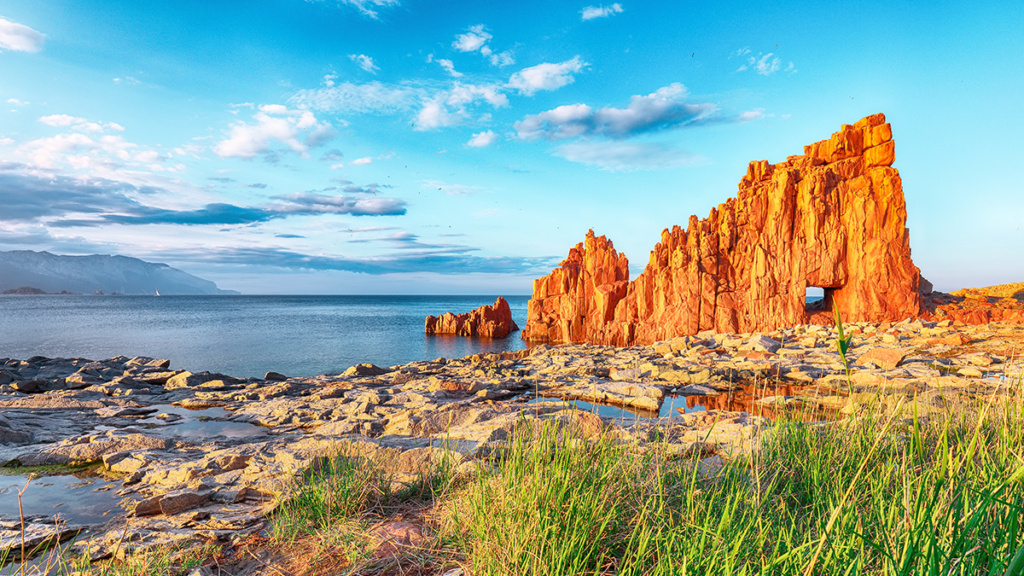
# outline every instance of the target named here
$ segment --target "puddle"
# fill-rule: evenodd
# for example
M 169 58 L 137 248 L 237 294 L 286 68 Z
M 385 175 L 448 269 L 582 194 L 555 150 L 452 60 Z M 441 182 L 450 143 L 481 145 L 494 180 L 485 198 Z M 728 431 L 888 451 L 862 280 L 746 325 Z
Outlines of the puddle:
M 783 385 L 773 388 L 747 386 L 736 386 L 733 390 L 714 396 L 668 394 L 658 412 L 627 408 L 611 405 L 595 404 L 580 400 L 562 400 L 552 397 L 539 397 L 528 400 L 528 404 L 547 402 L 561 402 L 565 405 L 627 423 L 660 418 L 666 418 L 699 411 L 714 410 L 745 412 L 774 420 L 782 416 L 810 421 L 839 419 L 840 415 L 836 406 L 810 401 L 810 397 L 817 396 L 827 402 L 828 398 L 842 399 L 845 395 L 828 389 L 823 390 L 813 385 Z M 792 397 L 785 405 L 756 402 L 772 396 Z
M 36 477 L 30 482 L 22 497 L 22 504 L 26 520 L 50 524 L 55 516 L 59 516 L 60 520 L 73 525 L 91 525 L 104 523 L 122 512 L 120 505 L 122 498 L 116 494 L 119 484 L 90 473 Z M 10 476 L 0 475 L 0 520 L 19 521 L 18 492 L 28 483 L 28 476 L 14 475 Z
M 807 420 L 838 419 L 839 415 L 837 408 L 812 401 L 810 397 L 817 396 L 824 400 L 828 398 L 843 398 L 844 394 L 828 390 L 823 390 L 814 385 L 784 385 L 768 388 L 745 385 L 736 387 L 732 390 L 715 396 L 680 396 L 685 402 L 686 413 L 698 409 L 745 412 L 774 420 L 784 415 L 788 418 Z M 793 397 L 785 405 L 756 402 L 772 396 Z
M 146 433 L 161 437 L 195 439 L 222 438 L 246 438 L 268 434 L 266 429 L 250 423 L 229 421 L 232 413 L 224 408 L 214 407 L 193 410 L 179 406 L 163 404 L 150 406 L 157 410 L 150 415 L 137 421 L 136 426 L 144 427 Z M 171 415 L 170 419 L 158 417 L 161 415 Z
M 580 400 L 563 400 L 543 396 L 528 400 L 527 404 L 546 403 L 556 403 L 560 402 L 567 407 L 574 407 L 580 410 L 598 414 L 599 416 L 612 418 L 618 422 L 629 423 L 639 421 L 677 416 L 679 413 L 676 408 L 681 409 L 686 413 L 707 410 L 702 405 L 688 406 L 684 396 L 666 396 L 661 408 L 658 412 L 592 403 Z

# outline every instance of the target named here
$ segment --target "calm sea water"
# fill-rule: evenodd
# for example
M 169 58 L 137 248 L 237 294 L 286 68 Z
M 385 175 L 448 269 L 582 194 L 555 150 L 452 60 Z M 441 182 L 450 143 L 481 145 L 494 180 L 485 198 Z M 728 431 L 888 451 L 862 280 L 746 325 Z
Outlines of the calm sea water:
M 525 347 L 517 332 L 500 341 L 423 335 L 424 317 L 448 312 L 467 312 L 483 304 L 493 304 L 495 296 L 125 296 L 113 297 L 83 296 L 0 296 L 0 356 L 24 359 L 36 355 L 55 357 L 82 357 L 97 360 L 119 355 L 170 358 L 172 368 L 215 371 L 238 377 L 261 376 L 270 369 L 293 377 L 339 372 L 356 363 L 367 362 L 386 366 L 439 357 L 455 358 L 477 353 L 521 349 Z M 525 326 L 528 296 L 506 297 L 518 326 Z

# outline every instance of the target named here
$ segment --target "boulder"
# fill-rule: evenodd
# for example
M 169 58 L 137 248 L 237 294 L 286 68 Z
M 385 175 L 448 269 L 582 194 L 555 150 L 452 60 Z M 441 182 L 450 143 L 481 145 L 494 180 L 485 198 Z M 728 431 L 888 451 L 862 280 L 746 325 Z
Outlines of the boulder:
M 787 326 L 831 321 L 830 306 L 836 305 L 844 321 L 899 321 L 924 314 L 919 269 L 911 262 L 905 202 L 899 173 L 893 168 L 894 150 L 891 128 L 880 113 L 843 127 L 829 139 L 804 147 L 804 155 L 790 156 L 784 163 L 752 162 L 740 183 L 738 195 L 715 207 L 703 221 L 692 215 L 685 230 L 679 226 L 664 230 L 642 274 L 630 283 L 627 259 L 614 250 L 610 241 L 591 232 L 552 273 L 536 281 L 523 334 L 524 340 L 622 345 L 646 344 L 710 330 L 737 333 L 764 332 Z M 825 288 L 822 310 L 809 309 L 806 300 L 807 287 Z
M 388 373 L 389 369 L 382 368 L 370 363 L 361 363 L 350 367 L 343 372 L 342 376 L 346 377 L 365 376 L 376 376 Z
M 494 305 L 484 305 L 468 313 L 454 314 L 450 312 L 437 316 L 427 316 L 425 322 L 425 334 L 430 335 L 450 335 L 485 338 L 505 338 L 512 332 L 519 330 L 511 315 L 510 307 L 504 297 L 498 297 Z
M 869 350 L 860 356 L 856 362 L 859 364 L 871 363 L 885 370 L 891 370 L 895 368 L 902 362 L 905 357 L 905 353 L 898 349 L 883 347 L 877 347 Z

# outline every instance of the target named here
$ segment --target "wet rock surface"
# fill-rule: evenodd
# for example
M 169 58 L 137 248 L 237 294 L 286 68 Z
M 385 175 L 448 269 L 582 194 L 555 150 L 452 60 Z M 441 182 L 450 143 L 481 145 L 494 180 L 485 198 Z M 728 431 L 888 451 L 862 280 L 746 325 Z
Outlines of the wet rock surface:
M 391 367 L 360 365 L 337 374 L 295 379 L 272 373 L 265 379 L 237 379 L 225 375 L 176 371 L 167 360 L 119 357 L 100 361 L 36 357 L 25 360 L 0 359 L 0 462 L 10 474 L 28 473 L 28 466 L 86 466 L 105 477 L 120 502 L 107 512 L 56 527 L 52 518 L 37 514 L 29 519 L 34 539 L 77 536 L 75 549 L 101 559 L 127 540 L 135 549 L 197 539 L 231 542 L 266 529 L 268 515 L 286 494 L 293 479 L 328 456 L 340 453 L 363 456 L 385 463 L 395 482 L 410 481 L 444 457 L 469 466 L 494 457 L 517 429 L 553 422 L 574 426 L 589 437 L 607 437 L 640 445 L 655 438 L 683 457 L 727 458 L 749 452 L 778 416 L 800 408 L 804 418 L 838 419 L 916 396 L 919 414 L 1018 391 L 1023 366 L 1024 326 L 1007 323 L 976 325 L 918 321 L 848 324 L 850 378 L 835 347 L 836 329 L 814 325 L 754 334 L 699 333 L 643 346 L 620 348 L 588 344 L 536 346 L 522 351 L 415 362 Z M 11 547 L 11 523 L 19 518 L 0 512 L 0 547 Z M 603 416 L 597 405 L 621 407 L 631 418 Z M 594 404 L 596 413 L 576 408 L 579 401 Z

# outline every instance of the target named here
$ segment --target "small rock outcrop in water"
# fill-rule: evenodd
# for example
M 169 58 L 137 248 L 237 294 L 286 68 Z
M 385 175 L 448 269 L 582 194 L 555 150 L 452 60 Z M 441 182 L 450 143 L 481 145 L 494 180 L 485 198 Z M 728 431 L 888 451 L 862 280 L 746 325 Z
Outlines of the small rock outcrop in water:
M 510 308 L 506 300 L 499 296 L 493 305 L 484 305 L 468 313 L 456 314 L 449 312 L 439 316 L 427 316 L 425 323 L 425 333 L 429 335 L 437 334 L 489 338 L 503 338 L 520 329 L 512 319 Z
M 754 332 L 826 320 L 834 302 L 846 321 L 899 321 L 925 312 L 919 291 L 920 271 L 911 260 L 904 199 L 899 173 L 892 166 L 895 151 L 890 126 L 880 113 L 843 127 L 829 139 L 805 147 L 803 154 L 774 165 L 764 161 L 753 161 L 739 184 L 739 194 L 713 209 L 705 220 L 691 215 L 686 231 L 677 226 L 663 232 L 643 273 L 634 282 L 628 282 L 628 264 L 607 239 L 590 234 L 551 275 L 536 280 L 523 338 L 531 341 L 580 342 L 620 345 L 644 344 L 712 329 L 719 332 Z M 825 288 L 822 311 L 809 310 L 806 303 L 807 287 Z

